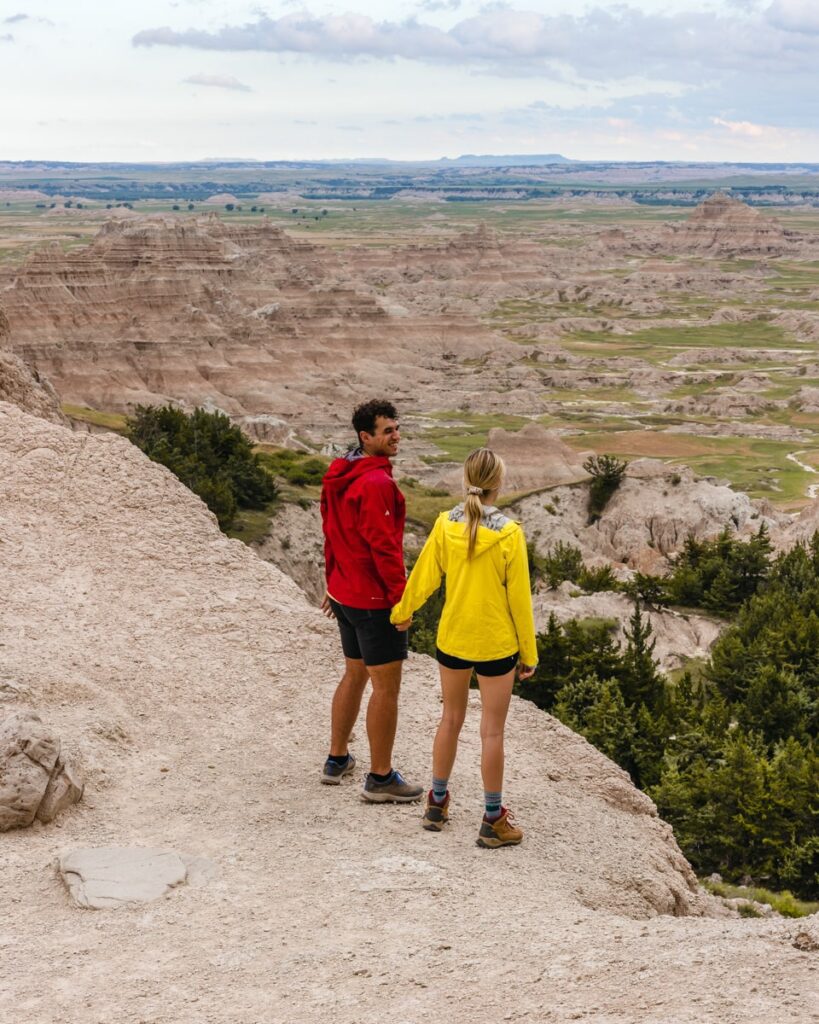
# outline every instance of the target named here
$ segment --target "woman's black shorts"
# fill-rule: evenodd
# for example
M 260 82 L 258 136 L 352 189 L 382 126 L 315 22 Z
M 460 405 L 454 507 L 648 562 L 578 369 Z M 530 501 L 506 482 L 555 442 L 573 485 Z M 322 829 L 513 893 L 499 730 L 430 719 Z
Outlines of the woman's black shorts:
M 346 658 L 361 660 L 368 666 L 376 666 L 408 658 L 408 633 L 398 631 L 390 621 L 391 609 L 360 609 L 342 605 L 330 598 L 330 603 L 339 627 L 343 652 Z
M 440 665 L 452 669 L 465 669 L 474 668 L 477 674 L 486 677 L 492 677 L 504 675 L 514 669 L 518 661 L 518 652 L 507 657 L 488 661 L 474 661 L 466 660 L 449 655 L 436 648 L 436 658 Z

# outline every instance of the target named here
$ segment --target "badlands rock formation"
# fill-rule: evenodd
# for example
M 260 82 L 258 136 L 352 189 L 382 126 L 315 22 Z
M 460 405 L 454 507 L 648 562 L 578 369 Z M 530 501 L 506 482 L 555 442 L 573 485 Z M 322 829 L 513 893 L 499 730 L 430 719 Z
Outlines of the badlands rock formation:
M 796 250 L 796 234 L 785 230 L 779 222 L 742 202 L 722 193 L 716 193 L 700 204 L 682 225 L 673 225 L 667 234 L 668 252 L 681 251 L 723 256 L 779 256 Z
M 417 808 L 364 806 L 355 794 L 361 775 L 335 790 L 318 785 L 329 702 L 340 666 L 334 630 L 284 575 L 220 533 L 210 512 L 168 473 L 116 436 L 78 435 L 0 403 L 0 484 L 2 673 L 16 684 L 1 691 L 8 712 L 38 707 L 80 754 L 88 779 L 86 799 L 63 818 L 63 827 L 7 833 L 2 839 L 3 996 L 21 1018 L 39 1022 L 145 1021 L 286 1022 L 330 1019 L 346 1024 L 389 1024 L 447 1017 L 456 1023 L 490 1019 L 663 1022 L 807 1022 L 812 955 L 795 945 L 798 922 L 700 917 L 714 904 L 700 892 L 667 827 L 620 770 L 545 713 L 515 700 L 509 728 L 508 793 L 528 833 L 521 848 L 487 855 L 473 844 L 481 806 L 475 693 L 457 769 L 452 831 L 433 837 L 419 828 Z M 53 867 L 57 857 L 88 845 L 175 848 L 214 860 L 221 873 L 202 888 L 178 888 L 150 909 L 89 914 L 71 905 Z M 396 760 L 412 777 L 428 777 L 430 738 L 438 711 L 432 662 L 415 656 L 408 664 Z M 366 760 L 361 725 L 354 749 Z M 56 962 L 66 965 L 58 983 L 50 972 Z
M 0 401 L 10 402 L 38 416 L 57 422 L 66 422 L 59 408 L 59 399 L 48 381 L 32 371 L 24 362 L 5 348 L 8 343 L 10 331 L 9 322 L 4 310 L 0 306 Z
M 776 512 L 765 503 L 752 501 L 748 496 L 710 478 L 698 478 L 685 466 L 674 467 L 654 459 L 638 459 L 629 463 L 620 486 L 611 498 L 599 520 L 593 524 L 588 523 L 588 488 L 564 486 L 524 498 L 513 507 L 540 553 L 545 554 L 559 542 L 579 547 L 585 560 L 591 564 L 619 563 L 642 572 L 660 572 L 666 567 L 668 555 L 681 549 L 689 534 L 697 539 L 715 536 L 726 527 L 744 537 L 757 531 L 763 522 L 773 531 L 791 522 L 791 516 Z
M 0 299 L 11 327 L 7 346 L 52 381 L 64 401 L 128 412 L 134 404 L 176 400 L 219 407 L 252 429 L 253 417 L 275 415 L 310 422 L 317 408 L 332 422 L 337 401 L 346 420 L 351 402 L 378 380 L 381 388 L 400 398 L 418 376 L 444 366 L 446 353 L 457 350 L 462 359 L 486 351 L 488 332 L 471 324 L 468 331 L 457 318 L 431 318 L 420 331 L 413 318 L 390 317 L 369 289 L 346 283 L 339 260 L 330 251 L 297 242 L 265 221 L 259 226 L 230 226 L 208 217 L 192 220 L 109 221 L 90 246 L 65 253 L 57 247 L 38 252 L 19 270 L 0 272 Z
M 611 592 L 585 594 L 572 584 L 564 583 L 555 589 L 540 588 L 532 597 L 537 631 L 544 631 L 552 614 L 560 624 L 573 619 L 597 618 L 610 620 L 614 623 L 613 636 L 622 647 L 626 644 L 625 631 L 634 610 L 634 603 L 622 594 Z M 691 659 L 706 659 L 713 644 L 720 632 L 720 624 L 707 616 L 688 613 L 684 614 L 671 609 L 657 610 L 643 608 L 642 613 L 650 622 L 655 643 L 654 658 L 664 673 L 682 667 Z
M 504 489 L 508 492 L 523 492 L 586 480 L 590 477 L 583 467 L 583 462 L 592 452 L 578 452 L 563 441 L 559 434 L 533 422 L 515 432 L 493 427 L 488 434 L 487 445 L 504 459 L 506 470 Z M 461 462 L 413 470 L 419 472 L 435 487 L 444 488 L 457 495 L 461 492 L 463 481 L 463 466 Z

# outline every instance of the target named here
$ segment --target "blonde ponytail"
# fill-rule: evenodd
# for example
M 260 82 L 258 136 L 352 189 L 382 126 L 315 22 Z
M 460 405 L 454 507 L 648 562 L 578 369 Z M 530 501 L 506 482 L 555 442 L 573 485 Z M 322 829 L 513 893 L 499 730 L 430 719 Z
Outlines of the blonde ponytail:
M 502 459 L 488 448 L 481 448 L 473 451 L 467 456 L 464 466 L 464 488 L 465 492 L 464 509 L 468 539 L 468 559 L 473 557 L 478 531 L 483 515 L 482 497 L 500 488 L 505 468 Z

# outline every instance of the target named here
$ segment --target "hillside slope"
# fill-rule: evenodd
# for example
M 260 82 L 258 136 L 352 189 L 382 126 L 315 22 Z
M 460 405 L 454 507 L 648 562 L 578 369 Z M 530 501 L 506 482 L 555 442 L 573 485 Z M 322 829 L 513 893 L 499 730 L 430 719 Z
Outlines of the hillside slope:
M 357 799 L 357 779 L 335 790 L 317 785 L 338 661 L 334 631 L 286 576 L 219 531 L 205 507 L 167 472 L 118 437 L 79 435 L 0 403 L 0 715 L 31 706 L 57 728 L 67 748 L 78 754 L 87 778 L 86 798 L 55 825 L 2 834 L 0 995 L 20 1020 L 36 1022 L 252 1022 L 414 1022 L 428 1019 L 632 1022 L 807 1022 L 813 954 L 792 948 L 796 924 L 699 916 L 710 911 L 669 831 L 619 769 L 554 720 L 524 702 L 514 701 L 509 730 L 508 796 L 528 834 L 521 848 L 488 853 L 473 845 L 481 810 L 476 707 L 472 708 L 453 785 L 455 801 L 451 832 L 437 836 L 419 829 L 417 808 L 366 806 Z M 93 913 L 72 906 L 53 868 L 56 856 L 84 844 L 160 846 L 209 857 L 218 864 L 218 878 L 141 908 Z M 396 761 L 412 777 L 426 779 L 437 704 L 434 665 L 414 656 L 407 669 Z M 353 749 L 365 760 L 363 727 Z

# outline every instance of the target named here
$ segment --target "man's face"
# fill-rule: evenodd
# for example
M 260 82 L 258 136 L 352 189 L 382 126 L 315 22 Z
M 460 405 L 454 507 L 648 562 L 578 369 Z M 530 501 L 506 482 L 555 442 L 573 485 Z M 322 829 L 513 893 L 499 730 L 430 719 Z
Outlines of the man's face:
M 375 431 L 371 434 L 363 430 L 360 435 L 363 450 L 368 455 L 384 456 L 392 459 L 397 453 L 400 440 L 400 428 L 397 420 L 381 416 L 377 416 L 375 420 Z

